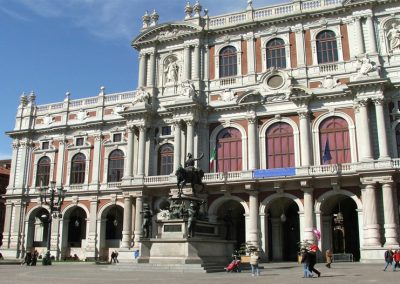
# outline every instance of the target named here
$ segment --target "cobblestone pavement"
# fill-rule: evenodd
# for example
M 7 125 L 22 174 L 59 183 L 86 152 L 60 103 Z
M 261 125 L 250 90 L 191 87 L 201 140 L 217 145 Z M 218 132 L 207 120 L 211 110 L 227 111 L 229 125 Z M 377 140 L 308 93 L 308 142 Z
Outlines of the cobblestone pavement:
M 86 263 L 58 263 L 51 266 L 43 266 L 29 267 L 17 265 L 0 265 L 0 284 L 17 283 L 46 283 L 63 284 L 94 283 L 98 284 L 103 283 L 154 283 L 158 284 L 165 283 L 171 284 L 190 283 L 238 283 L 245 284 L 247 280 L 256 283 L 272 283 L 277 284 L 298 283 L 333 283 L 337 284 L 344 283 L 360 284 L 375 283 L 399 283 L 400 273 L 391 271 L 383 272 L 383 264 L 338 263 L 332 265 L 332 269 L 328 269 L 322 264 L 317 264 L 315 267 L 321 271 L 321 278 L 306 279 L 302 278 L 303 273 L 302 266 L 295 263 L 264 263 L 259 277 L 252 277 L 250 271 L 244 271 L 240 273 L 228 273 L 224 272 L 216 273 L 173 272 L 143 271 L 134 271 L 126 268 L 124 269 L 118 268 L 118 265 L 97 265 Z

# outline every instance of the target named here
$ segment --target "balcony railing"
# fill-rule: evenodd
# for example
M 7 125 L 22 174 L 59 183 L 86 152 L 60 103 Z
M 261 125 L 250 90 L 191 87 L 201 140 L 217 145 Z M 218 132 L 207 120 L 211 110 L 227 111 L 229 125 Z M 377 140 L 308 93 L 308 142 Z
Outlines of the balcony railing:
M 281 169 L 246 171 L 223 172 L 209 173 L 205 173 L 203 179 L 203 183 L 208 185 L 230 183 L 246 182 L 256 180 L 260 181 L 265 180 L 270 180 L 295 177 L 299 178 L 308 177 L 318 177 L 340 175 L 348 175 L 371 171 L 377 171 L 384 172 L 390 170 L 400 170 L 400 158 L 384 160 L 376 160 L 368 162 L 350 163 L 339 164 L 319 165 L 304 167 Z M 148 176 L 141 178 L 144 186 L 172 186 L 176 184 L 176 177 L 173 175 L 165 175 L 161 176 Z M 80 184 L 66 186 L 66 188 L 69 192 L 74 191 L 86 191 L 89 186 Z M 124 185 L 122 182 L 108 182 L 105 189 L 117 189 Z M 261 171 L 266 171 L 264 176 L 257 175 L 254 173 Z M 30 194 L 38 194 L 38 188 L 28 193 Z

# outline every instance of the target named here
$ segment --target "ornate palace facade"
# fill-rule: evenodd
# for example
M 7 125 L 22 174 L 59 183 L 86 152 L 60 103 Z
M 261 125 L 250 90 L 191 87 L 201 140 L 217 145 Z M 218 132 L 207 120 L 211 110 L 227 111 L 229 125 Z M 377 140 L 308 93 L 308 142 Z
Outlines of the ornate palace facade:
M 169 197 L 176 189 L 175 171 L 185 160 L 187 153 L 206 156 L 197 163 L 206 173 L 204 177 L 205 191 L 200 195 L 208 201 L 202 210 L 210 222 L 218 224 L 221 238 L 234 240 L 238 246 L 247 241 L 261 247 L 264 260 L 295 260 L 300 240 L 318 240 L 321 250 L 330 248 L 336 253 L 351 253 L 356 260 L 367 261 L 381 260 L 385 246 L 399 246 L 399 194 L 397 177 L 400 166 L 400 12 L 399 1 L 307 0 L 255 9 L 250 0 L 241 12 L 212 17 L 198 2 L 184 7 L 184 20 L 159 24 L 157 12 L 143 15 L 143 29 L 131 44 L 139 53 L 138 90 L 107 95 L 103 87 L 97 96 L 72 101 L 68 93 L 62 102 L 37 106 L 34 93 L 21 97 L 14 130 L 7 133 L 14 139 L 10 181 L 6 196 L 6 212 L 2 250 L 6 256 L 22 257 L 27 250 L 46 248 L 48 224 L 42 218 L 50 213 L 48 206 L 40 202 L 39 190 L 53 180 L 67 191 L 61 209 L 62 217 L 52 220 L 51 253 L 62 259 L 75 253 L 82 258 L 106 258 L 111 250 L 118 249 L 122 258 L 133 259 L 132 251 L 140 248 L 143 203 L 147 203 L 155 213 L 168 207 Z

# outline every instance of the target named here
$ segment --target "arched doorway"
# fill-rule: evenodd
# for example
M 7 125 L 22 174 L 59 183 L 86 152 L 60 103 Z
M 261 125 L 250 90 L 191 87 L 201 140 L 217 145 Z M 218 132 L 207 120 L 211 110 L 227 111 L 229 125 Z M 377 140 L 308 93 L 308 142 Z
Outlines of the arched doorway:
M 36 249 L 40 252 L 45 250 L 47 246 L 48 235 L 49 223 L 48 224 L 49 212 L 45 208 L 41 207 L 36 209 L 29 215 L 28 224 L 27 240 L 26 247 L 26 251 L 31 251 Z
M 341 194 L 337 194 L 325 200 L 325 202 L 321 204 L 321 216 L 322 246 L 322 250 L 331 249 L 335 253 L 349 253 L 353 255 L 353 259 L 357 262 L 360 258 L 360 252 L 359 229 L 357 207 L 357 205 L 351 197 Z
M 242 205 L 238 201 L 232 200 L 227 200 L 220 205 L 217 211 L 217 220 L 221 223 L 221 227 L 220 232 L 223 239 L 235 241 L 235 249 L 239 249 L 242 244 L 246 242 L 245 216 L 244 218 L 245 211 Z
M 70 258 L 74 258 L 75 254 L 79 259 L 84 259 L 85 255 L 87 224 L 87 214 L 84 209 L 78 206 L 73 207 L 68 209 L 64 214 L 63 223 L 63 227 L 62 250 L 61 257 L 63 260 L 67 260 Z
M 107 207 L 103 212 L 101 216 L 100 237 L 100 258 L 107 261 L 112 250 L 119 248 L 122 239 L 123 219 L 123 207 L 116 204 Z
M 268 220 L 267 218 L 268 226 L 268 259 L 275 261 L 297 261 L 298 244 L 300 241 L 300 234 L 299 209 L 297 204 L 291 199 L 287 197 L 281 197 L 274 200 L 270 207 L 268 209 Z

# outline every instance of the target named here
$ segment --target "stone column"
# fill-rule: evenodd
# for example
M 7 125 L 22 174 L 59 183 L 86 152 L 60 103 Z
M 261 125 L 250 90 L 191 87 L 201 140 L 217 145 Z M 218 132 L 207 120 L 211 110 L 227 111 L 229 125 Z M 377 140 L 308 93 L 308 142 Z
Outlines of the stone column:
M 383 202 L 384 212 L 384 216 L 385 240 L 386 238 L 385 246 L 395 246 L 395 247 L 399 246 L 398 237 L 398 225 L 395 214 L 398 214 L 398 210 L 395 206 L 394 198 L 397 198 L 397 193 L 395 196 L 395 191 L 396 189 L 392 182 L 382 183 Z
M 257 119 L 256 117 L 252 117 L 247 119 L 248 123 L 248 163 L 249 167 L 248 170 L 252 170 L 257 169 L 258 165 L 258 157 L 259 155 L 257 147 Z
M 11 227 L 12 217 L 13 204 L 9 201 L 6 201 L 5 215 L 3 238 L 3 248 L 9 248 L 10 246 Z
M 27 140 L 21 141 L 20 146 L 18 153 L 19 158 L 17 162 L 18 164 L 19 162 L 19 173 L 15 178 L 16 182 L 15 187 L 17 187 L 20 191 L 25 185 L 25 181 L 27 178 L 29 159 L 29 154 L 28 154 L 30 146 L 30 142 L 26 139 Z
M 249 242 L 253 245 L 257 247 L 258 247 L 258 192 L 256 191 L 254 192 L 250 192 L 249 195 L 249 223 L 250 221 L 249 228 Z
M 297 57 L 297 62 L 299 67 L 304 67 L 306 63 L 305 58 L 306 53 L 305 51 L 304 36 L 304 32 L 303 27 L 301 24 L 297 24 L 299 25 L 296 25 L 294 30 L 295 34 L 296 41 Z
M 194 150 L 194 126 L 195 122 L 192 120 L 188 120 L 186 121 L 187 129 L 187 152 L 192 154 L 195 155 Z
M 15 188 L 15 174 L 17 166 L 17 161 L 19 146 L 19 141 L 17 140 L 15 140 L 12 145 L 13 148 L 12 153 L 11 165 L 9 181 L 9 187 Z
M 155 59 L 155 52 L 151 52 L 150 54 L 149 63 L 149 67 L 148 65 L 149 71 L 149 76 L 147 84 L 149 86 L 155 86 L 155 72 L 156 68 Z
M 370 133 L 369 123 L 368 112 L 367 106 L 368 102 L 367 100 L 361 100 L 357 103 L 359 103 L 359 113 L 357 117 L 358 119 L 358 130 L 357 128 L 358 135 L 359 139 L 360 137 L 359 145 L 360 159 L 361 161 L 365 161 L 372 160 L 372 151 Z
M 313 188 L 303 188 L 304 196 L 304 238 L 307 240 L 313 241 L 314 240 L 313 231 L 314 224 L 313 213 Z
M 174 172 L 177 170 L 180 164 L 181 155 L 180 150 L 181 152 L 181 128 L 179 120 L 174 123 Z
M 58 154 L 57 163 L 56 181 L 56 185 L 57 187 L 61 187 L 63 185 L 64 179 L 64 166 L 65 148 L 65 144 L 67 143 L 64 136 L 59 140 Z
M 368 15 L 366 21 L 367 28 L 368 32 L 369 44 L 370 48 L 370 52 L 373 54 L 377 53 L 377 46 L 376 42 L 374 25 L 372 15 Z
M 183 77 L 183 81 L 192 79 L 191 78 L 190 74 L 191 72 L 191 61 L 190 46 L 185 46 L 184 49 L 184 64 Z
M 310 145 L 313 145 L 311 144 L 310 135 L 310 125 L 309 112 L 307 111 L 303 111 L 298 113 L 300 122 L 300 137 L 301 159 L 301 166 L 310 166 L 311 164 L 312 158 L 312 154 Z
M 146 85 L 146 54 L 140 54 L 139 57 L 139 69 L 138 86 L 141 87 L 145 87 Z
M 14 215 L 13 222 L 14 222 L 10 236 L 10 245 L 9 247 L 17 252 L 17 256 L 19 254 L 21 241 L 21 232 L 20 230 L 22 226 L 21 225 L 22 218 L 21 214 L 24 214 L 24 208 L 23 208 L 25 204 L 20 200 L 16 200 L 14 203 Z
M 200 71 L 200 51 L 199 46 L 197 43 L 194 47 L 194 63 L 193 74 L 192 78 L 195 80 L 199 80 L 200 79 L 199 75 Z
M 208 48 L 209 48 L 208 45 L 205 45 L 204 48 L 204 61 L 203 65 L 204 81 L 207 81 L 209 78 L 209 71 L 210 73 L 209 66 L 210 56 Z
M 355 37 L 355 43 L 357 47 L 358 51 L 357 55 L 364 54 L 365 52 L 363 38 L 363 34 L 361 21 L 361 17 L 357 17 L 354 17 L 354 26 L 356 39 Z
M 145 161 L 146 141 L 146 126 L 142 125 L 144 126 L 139 126 L 139 133 L 138 160 L 138 176 L 144 176 L 145 165 Z
M 101 156 L 102 137 L 101 133 L 98 133 L 94 135 L 95 140 L 94 143 L 94 149 L 92 171 L 93 172 L 92 177 L 92 181 L 90 185 L 92 189 L 98 190 L 100 181 L 100 160 L 105 158 Z
M 388 148 L 387 135 L 385 122 L 384 103 L 384 98 L 378 98 L 374 100 L 374 101 L 376 113 L 377 125 L 377 129 L 379 140 L 378 138 L 379 152 L 379 159 L 390 159 Z
M 131 244 L 131 238 L 132 230 L 131 226 L 132 222 L 132 201 L 131 196 L 124 196 L 124 211 L 123 224 L 122 239 L 122 243 L 121 247 L 124 248 L 130 248 Z
M 97 233 L 97 218 L 98 198 L 93 196 L 90 200 L 89 222 L 88 232 L 87 237 L 88 237 L 87 244 L 87 249 L 88 253 L 90 252 L 91 257 L 96 257 Z
M 142 236 L 142 218 L 143 218 L 141 213 L 143 210 L 143 200 L 141 196 L 137 197 L 136 198 L 136 204 L 135 220 L 134 239 L 134 246 L 135 248 L 139 248 L 139 245 L 140 239 Z
M 134 131 L 133 127 L 128 127 L 127 129 L 128 133 L 127 142 L 127 150 L 126 159 L 125 163 L 126 163 L 124 174 L 124 178 L 131 178 L 133 175 L 133 160 L 134 140 Z
M 254 34 L 252 34 L 246 38 L 247 44 L 247 57 L 248 73 L 250 74 L 254 74 L 255 72 L 255 49 L 254 38 Z
M 282 227 L 282 223 L 279 217 L 273 217 L 275 218 L 270 218 L 272 230 L 272 242 L 273 244 L 272 249 L 273 261 L 279 261 L 283 260 L 283 242 Z
M 378 223 L 377 211 L 376 196 L 376 188 L 375 184 L 364 184 L 361 192 L 362 194 L 362 198 L 364 214 L 363 218 L 364 222 L 364 246 L 380 246 L 380 227 Z

